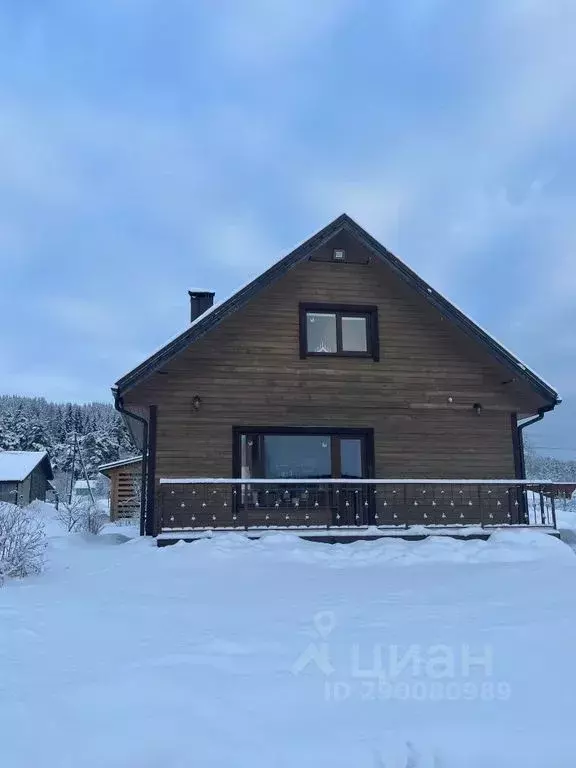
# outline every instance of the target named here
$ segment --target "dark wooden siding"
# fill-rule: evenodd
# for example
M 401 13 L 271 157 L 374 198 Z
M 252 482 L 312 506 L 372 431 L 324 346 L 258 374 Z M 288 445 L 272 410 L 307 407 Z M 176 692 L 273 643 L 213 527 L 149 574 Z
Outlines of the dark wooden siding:
M 360 245 L 356 239 L 352 237 L 349 233 L 342 231 L 325 245 L 317 249 L 311 256 L 311 261 L 333 261 L 333 254 L 335 249 L 340 249 L 345 251 L 345 262 L 349 263 L 364 264 L 370 263 L 370 255 L 367 250 Z
M 2 481 L 0 484 L 0 502 L 8 502 L 16 505 L 18 498 L 18 483 L 9 481 Z
M 41 464 L 35 468 L 31 474 L 30 483 L 30 501 L 37 499 L 44 501 L 46 498 L 47 481 L 46 476 Z
M 544 403 L 523 382 L 511 381 L 513 374 L 452 325 L 381 263 L 335 263 L 311 260 L 301 264 L 165 366 L 163 373 L 157 373 L 125 395 L 126 407 L 158 405 L 157 477 L 232 475 L 232 426 L 248 425 L 373 427 L 375 432 L 375 472 L 377 477 L 501 478 L 515 476 L 510 413 L 532 413 Z M 378 305 L 381 361 L 352 358 L 299 358 L 298 302 L 321 302 Z M 200 410 L 194 410 L 193 396 L 201 397 Z M 472 410 L 475 403 L 483 405 L 480 416 Z

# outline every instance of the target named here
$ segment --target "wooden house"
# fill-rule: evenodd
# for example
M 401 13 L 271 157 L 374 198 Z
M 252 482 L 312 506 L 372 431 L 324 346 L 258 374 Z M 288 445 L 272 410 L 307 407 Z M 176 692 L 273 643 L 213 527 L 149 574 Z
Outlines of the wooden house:
M 110 479 L 110 506 L 109 513 L 111 522 L 122 519 L 131 519 L 140 512 L 141 502 L 142 467 L 142 456 L 137 456 L 102 465 L 98 471 Z
M 0 501 L 13 503 L 24 507 L 36 499 L 44 501 L 48 490 L 52 489 L 53 472 L 47 452 L 43 451 L 0 451 Z
M 256 534 L 263 529 L 295 529 L 300 533 L 337 535 L 353 528 L 377 533 L 400 526 L 553 524 L 553 510 L 539 508 L 532 517 L 525 500 L 522 429 L 559 404 L 558 392 L 348 217 L 342 215 L 224 302 L 213 306 L 213 293 L 191 292 L 191 322 L 183 332 L 119 380 L 113 390 L 116 404 L 144 455 L 145 532 L 167 539 L 210 529 L 243 529 Z

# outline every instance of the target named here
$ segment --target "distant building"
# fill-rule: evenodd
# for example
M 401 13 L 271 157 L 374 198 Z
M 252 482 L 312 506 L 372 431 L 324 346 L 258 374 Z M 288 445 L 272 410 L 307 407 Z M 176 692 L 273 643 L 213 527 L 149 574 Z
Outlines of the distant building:
M 80 479 L 74 482 L 73 497 L 91 497 L 90 488 L 92 485 L 92 491 L 94 491 L 93 482 L 89 485 L 88 481 Z
M 36 499 L 44 501 L 46 497 L 46 492 L 52 487 L 50 482 L 54 477 L 49 457 L 46 451 L 36 452 L 32 451 L 2 451 L 0 455 L 0 501 L 24 506 Z

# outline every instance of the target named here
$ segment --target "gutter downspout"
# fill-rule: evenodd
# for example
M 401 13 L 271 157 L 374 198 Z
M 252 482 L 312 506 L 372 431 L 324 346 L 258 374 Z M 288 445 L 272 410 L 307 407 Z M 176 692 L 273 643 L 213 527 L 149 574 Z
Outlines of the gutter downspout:
M 118 412 L 130 418 L 132 418 L 142 423 L 143 427 L 142 464 L 141 485 L 140 523 L 140 536 L 145 536 L 145 526 L 147 506 L 146 507 L 147 497 L 146 489 L 148 469 L 147 471 L 148 457 L 148 422 L 144 417 L 129 411 L 124 408 L 122 399 L 117 388 L 112 388 L 115 408 Z
M 538 411 L 538 415 L 522 423 L 517 426 L 519 448 L 519 452 L 521 461 L 521 479 L 526 479 L 524 448 L 523 430 L 527 427 L 537 422 L 541 421 L 544 417 L 545 413 L 552 411 L 557 403 L 539 408 Z

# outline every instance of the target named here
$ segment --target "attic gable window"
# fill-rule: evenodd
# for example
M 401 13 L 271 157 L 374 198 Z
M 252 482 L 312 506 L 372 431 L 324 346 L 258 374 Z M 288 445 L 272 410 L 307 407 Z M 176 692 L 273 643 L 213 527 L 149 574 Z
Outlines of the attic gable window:
M 333 305 L 300 305 L 300 358 L 311 356 L 335 356 L 368 357 L 378 361 L 378 332 L 377 311 L 375 307 L 364 307 Z

